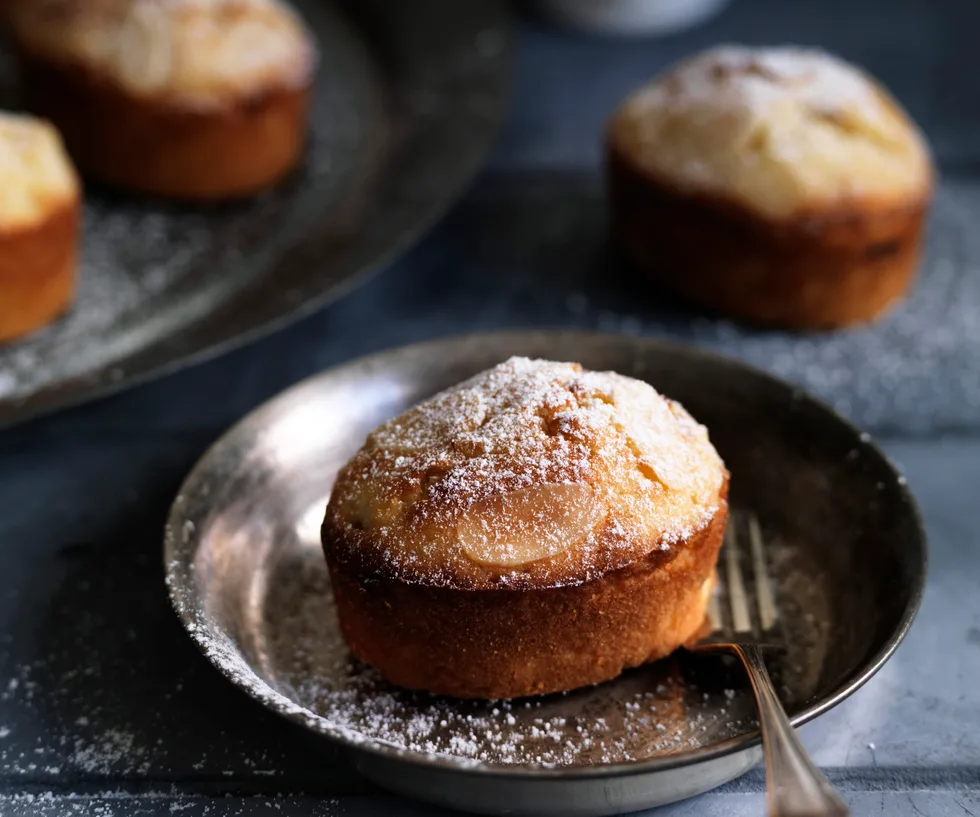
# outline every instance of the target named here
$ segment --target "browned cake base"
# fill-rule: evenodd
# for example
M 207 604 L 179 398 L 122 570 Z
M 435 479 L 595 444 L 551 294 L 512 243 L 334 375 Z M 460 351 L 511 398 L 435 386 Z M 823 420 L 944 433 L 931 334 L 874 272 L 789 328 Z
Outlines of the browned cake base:
M 305 143 L 308 88 L 275 90 L 216 110 L 197 110 L 164 100 L 141 99 L 77 66 L 55 63 L 22 53 L 22 70 L 29 107 L 58 126 L 68 150 L 84 175 L 109 185 L 147 194 L 189 201 L 229 199 L 251 195 L 277 182 L 297 165 Z
M 579 585 L 536 589 L 465 590 L 419 586 L 387 578 L 361 577 L 337 563 L 326 549 L 340 625 L 354 656 L 375 668 L 394 685 L 464 698 L 507 698 L 556 692 L 599 683 L 619 675 L 624 670 L 665 656 L 700 635 L 714 578 L 714 569 L 727 518 L 727 505 L 723 502 L 709 524 L 668 551 L 655 550 L 644 560 Z
M 53 320 L 69 307 L 74 290 L 80 207 L 76 201 L 61 207 L 38 225 L 9 231 L 0 230 L 0 341 L 8 341 L 30 333 Z
M 874 319 L 896 303 L 909 288 L 919 261 L 926 200 L 896 205 L 866 203 L 842 206 L 827 212 L 815 212 L 779 222 L 766 219 L 733 202 L 702 195 L 688 195 L 638 170 L 614 149 L 607 150 L 608 189 L 614 239 L 632 262 L 682 295 L 727 315 L 757 323 L 803 329 L 833 328 Z

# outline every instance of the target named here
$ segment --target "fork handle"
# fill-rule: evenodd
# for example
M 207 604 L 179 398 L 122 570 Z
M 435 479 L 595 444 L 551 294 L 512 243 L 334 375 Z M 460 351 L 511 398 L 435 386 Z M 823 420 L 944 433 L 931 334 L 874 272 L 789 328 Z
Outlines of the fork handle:
M 830 783 L 810 758 L 795 732 L 780 702 L 763 660 L 760 648 L 755 645 L 732 645 L 735 652 L 743 661 L 757 702 L 765 758 L 768 817 L 847 817 L 850 812 Z

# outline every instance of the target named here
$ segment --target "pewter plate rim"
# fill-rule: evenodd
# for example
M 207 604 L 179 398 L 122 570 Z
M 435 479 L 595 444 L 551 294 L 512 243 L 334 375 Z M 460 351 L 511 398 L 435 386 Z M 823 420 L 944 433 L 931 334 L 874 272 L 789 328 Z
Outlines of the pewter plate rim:
M 922 516 L 906 483 L 881 448 L 848 419 L 825 402 L 756 367 L 715 352 L 669 340 L 597 332 L 554 330 L 506 330 L 452 335 L 387 349 L 333 366 L 294 384 L 246 414 L 203 453 L 181 486 L 165 525 L 163 557 L 168 596 L 181 623 L 207 658 L 230 682 L 243 689 L 231 667 L 207 650 L 199 632 L 213 632 L 199 602 L 192 582 L 183 582 L 199 541 L 197 535 L 183 536 L 187 519 L 181 507 L 180 497 L 193 492 L 195 484 L 224 449 L 278 403 L 318 381 L 341 377 L 348 371 L 373 367 L 389 358 L 424 354 L 464 344 L 479 344 L 505 340 L 514 345 L 533 346 L 546 338 L 557 344 L 584 343 L 633 342 L 637 354 L 662 354 L 681 353 L 710 359 L 798 395 L 839 423 L 891 474 L 915 528 L 918 568 L 910 583 L 908 602 L 892 632 L 879 649 L 829 694 L 823 696 L 790 717 L 794 726 L 805 724 L 844 701 L 871 679 L 894 653 L 910 629 L 923 599 L 928 562 L 927 541 Z M 264 698 L 244 687 L 246 694 L 280 716 L 358 754 L 387 759 L 419 767 L 449 770 L 469 775 L 514 780 L 581 780 L 645 775 L 698 764 L 758 747 L 761 741 L 758 730 L 689 751 L 632 762 L 553 767 L 526 765 L 491 765 L 438 754 L 428 754 L 387 745 L 379 741 L 356 741 L 346 737 L 341 729 L 320 728 L 321 716 L 312 719 L 301 713 L 276 704 L 276 699 L 286 697 L 260 679 L 270 696 Z
M 282 329 L 344 297 L 412 247 L 463 195 L 493 146 L 507 110 L 513 78 L 514 29 L 510 13 L 502 0 L 480 0 L 466 5 L 465 13 L 446 13 L 458 6 L 448 0 L 428 0 L 429 21 L 433 15 L 457 37 L 490 31 L 498 38 L 493 55 L 484 57 L 480 73 L 454 75 L 435 126 L 413 111 L 405 98 L 395 92 L 388 62 L 399 65 L 390 52 L 405 49 L 403 30 L 398 24 L 378 26 L 379 0 L 337 0 L 335 12 L 357 29 L 372 57 L 395 137 L 391 139 L 364 206 L 367 215 L 352 239 L 346 237 L 327 249 L 343 257 L 316 264 L 302 256 L 318 249 L 317 236 L 324 224 L 315 225 L 299 243 L 286 249 L 282 256 L 297 256 L 307 269 L 303 276 L 304 299 L 297 303 L 276 290 L 278 259 L 267 265 L 255 285 L 232 290 L 219 306 L 231 305 L 239 295 L 245 297 L 245 309 L 237 308 L 233 321 L 205 316 L 91 370 L 43 384 L 35 390 L 0 399 L 0 428 L 10 427 L 128 389 L 222 355 Z M 406 206 L 397 202 L 408 181 L 426 192 Z M 317 273 L 318 266 L 333 263 L 345 270 L 339 276 Z M 446 64 L 457 41 L 449 41 L 443 59 Z M 248 315 L 249 305 L 264 304 L 255 315 Z M 479 111 L 472 105 L 472 96 L 479 96 Z M 425 19 L 418 19 L 413 26 L 426 25 Z M 446 163 L 447 149 L 455 161 Z

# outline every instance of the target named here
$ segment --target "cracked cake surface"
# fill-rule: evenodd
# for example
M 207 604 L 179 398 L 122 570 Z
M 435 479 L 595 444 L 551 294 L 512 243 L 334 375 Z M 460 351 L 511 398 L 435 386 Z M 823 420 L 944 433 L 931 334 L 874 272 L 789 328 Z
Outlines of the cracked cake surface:
M 338 561 L 364 575 L 377 575 L 419 585 L 465 589 L 536 588 L 582 584 L 654 553 L 661 562 L 674 558 L 686 539 L 709 523 L 718 510 L 727 473 L 706 432 L 679 404 L 661 396 L 649 384 L 610 372 L 588 372 L 577 364 L 513 358 L 429 399 L 376 429 L 338 476 L 324 523 L 324 543 Z

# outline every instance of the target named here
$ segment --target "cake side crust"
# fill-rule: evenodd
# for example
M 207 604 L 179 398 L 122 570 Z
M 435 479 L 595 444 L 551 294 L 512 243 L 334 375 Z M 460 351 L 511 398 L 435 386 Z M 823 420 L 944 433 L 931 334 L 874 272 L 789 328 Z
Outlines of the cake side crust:
M 36 224 L 0 230 L 0 342 L 16 339 L 36 330 L 53 320 L 68 308 L 74 295 L 81 207 L 78 200 L 74 199 L 57 206 L 49 215 Z
M 550 693 L 600 683 L 621 674 L 622 670 L 664 657 L 700 635 L 714 579 L 714 569 L 728 516 L 726 483 L 718 508 L 708 523 L 671 549 L 674 557 L 664 561 L 655 548 L 638 561 L 581 584 L 541 589 L 464 590 L 415 585 L 391 578 L 360 575 L 337 562 L 330 547 L 325 548 L 341 629 L 355 657 L 375 668 L 388 681 L 399 686 L 463 698 L 507 698 Z
M 690 299 L 728 315 L 762 324 L 811 329 L 836 328 L 874 319 L 896 304 L 910 287 L 920 259 L 925 217 L 929 205 L 928 190 L 904 199 L 868 198 L 841 199 L 829 207 L 816 203 L 781 219 L 767 218 L 724 196 L 688 192 L 640 167 L 609 142 L 606 149 L 607 181 L 614 241 L 632 262 L 657 280 Z
M 192 201 L 226 199 L 251 195 L 279 181 L 299 163 L 306 140 L 306 125 L 310 91 L 308 87 L 272 88 L 229 101 L 221 108 L 198 110 L 163 99 L 141 98 L 79 64 L 49 59 L 21 50 L 21 63 L 28 105 L 32 110 L 50 119 L 60 130 L 69 153 L 86 176 L 111 186 L 158 196 Z

